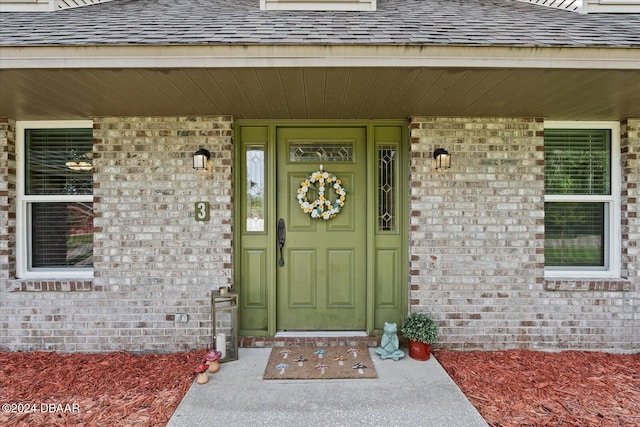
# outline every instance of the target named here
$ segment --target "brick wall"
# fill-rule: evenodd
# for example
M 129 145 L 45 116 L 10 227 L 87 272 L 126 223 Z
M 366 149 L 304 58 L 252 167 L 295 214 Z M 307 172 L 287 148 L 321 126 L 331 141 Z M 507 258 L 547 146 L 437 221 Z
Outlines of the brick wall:
M 15 171 L 16 166 L 15 159 L 15 121 L 0 117 L 0 346 L 9 339 L 10 319 L 5 308 L 6 303 L 3 294 L 6 288 L 9 278 L 15 276 L 15 214 L 16 210 L 15 201 L 16 178 Z M 10 312 L 15 313 L 15 308 Z
M 440 346 L 457 349 L 496 349 L 519 348 L 544 349 L 607 349 L 627 351 L 640 349 L 637 307 L 640 301 L 638 273 L 638 242 L 637 202 L 638 164 L 634 154 L 640 148 L 637 120 L 627 121 L 622 144 L 629 153 L 624 156 L 627 194 L 623 217 L 627 223 L 623 246 L 625 261 L 624 280 L 544 281 L 544 220 L 543 121 L 538 119 L 472 118 L 442 118 L 416 117 L 411 120 L 410 211 L 410 301 L 413 311 L 427 311 L 437 320 L 441 328 Z M 445 172 L 436 172 L 432 166 L 433 149 L 443 146 L 452 154 L 452 168 Z
M 15 200 L 16 179 L 15 146 L 15 121 L 4 118 L 0 118 L 0 283 L 15 275 L 15 215 L 16 211 Z M 2 322 L 0 326 L 5 326 Z M 0 327 L 3 331 L 5 327 Z
M 8 280 L 8 287 L 3 286 L 1 313 L 10 330 L 0 343 L 0 349 L 24 350 L 89 351 L 112 351 L 117 350 L 166 352 L 208 347 L 210 343 L 210 290 L 231 284 L 232 278 L 232 119 L 228 117 L 121 117 L 94 119 L 94 236 L 95 276 L 92 281 L 44 281 Z M 197 171 L 192 168 L 192 155 L 200 146 L 211 151 L 211 171 Z M 194 206 L 195 201 L 210 202 L 211 218 L 208 222 L 196 222 Z M 176 323 L 173 316 L 180 312 L 189 315 L 188 323 Z
M 622 196 L 622 238 L 623 242 L 622 253 L 624 270 L 622 274 L 639 284 L 640 276 L 640 119 L 631 119 L 622 123 L 621 132 Z M 636 310 L 635 321 L 640 320 L 640 310 Z M 640 330 L 636 330 L 636 337 L 640 335 Z
M 75 280 L 28 281 L 15 279 L 15 122 L 0 121 L 0 350 L 112 351 L 122 349 L 134 351 L 176 351 L 210 346 L 209 290 L 232 283 L 232 119 L 228 117 L 96 118 L 94 127 L 95 199 L 95 278 L 89 281 Z M 442 328 L 438 346 L 460 349 L 501 349 L 506 348 L 639 350 L 640 229 L 639 206 L 640 159 L 640 119 L 622 122 L 622 280 L 544 281 L 543 164 L 543 121 L 536 119 L 414 117 L 410 124 L 410 309 L 430 312 Z M 191 154 L 202 146 L 212 152 L 212 168 L 208 173 L 191 169 Z M 444 146 L 452 155 L 452 169 L 436 173 L 431 165 L 433 149 Z M 195 222 L 193 204 L 200 199 L 211 203 L 211 221 Z M 189 314 L 188 323 L 176 323 L 173 316 L 180 311 Z

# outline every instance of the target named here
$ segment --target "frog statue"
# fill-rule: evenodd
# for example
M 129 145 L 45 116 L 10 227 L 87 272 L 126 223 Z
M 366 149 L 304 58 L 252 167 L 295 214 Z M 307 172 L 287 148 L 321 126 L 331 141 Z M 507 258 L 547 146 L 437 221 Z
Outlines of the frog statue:
M 383 359 L 392 359 L 395 361 L 405 356 L 405 352 L 399 349 L 399 340 L 397 334 L 397 324 L 385 322 L 383 333 L 381 340 L 381 346 L 374 351 Z

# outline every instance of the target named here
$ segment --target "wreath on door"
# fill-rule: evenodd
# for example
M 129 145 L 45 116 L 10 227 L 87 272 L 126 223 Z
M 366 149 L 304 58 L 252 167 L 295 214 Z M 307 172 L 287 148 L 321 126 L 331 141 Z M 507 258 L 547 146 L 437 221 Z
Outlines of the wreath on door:
M 321 169 L 310 174 L 300 185 L 297 191 L 297 199 L 301 209 L 313 219 L 319 219 L 328 220 L 336 216 L 344 206 L 346 198 L 346 191 L 341 185 L 341 180 L 334 175 L 322 170 Z M 327 199 L 326 192 L 327 187 L 333 188 L 335 195 L 335 200 Z M 317 199 L 310 201 L 308 197 L 310 188 L 316 190 Z

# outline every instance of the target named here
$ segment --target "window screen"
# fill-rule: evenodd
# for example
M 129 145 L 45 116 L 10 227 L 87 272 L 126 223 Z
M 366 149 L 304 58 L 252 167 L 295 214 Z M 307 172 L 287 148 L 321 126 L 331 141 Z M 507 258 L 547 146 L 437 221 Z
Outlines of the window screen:
M 27 147 L 26 154 L 26 195 L 85 195 L 92 194 L 92 129 L 27 129 L 26 134 Z
M 610 194 L 611 190 L 610 181 L 610 172 L 611 154 L 610 131 L 605 129 L 575 129 L 571 130 L 557 129 L 545 130 L 545 190 L 547 194 L 599 195 Z
M 611 193 L 611 135 L 609 129 L 547 129 L 545 133 L 545 193 L 554 197 L 551 201 L 545 202 L 545 267 L 607 268 L 609 220 L 608 214 L 610 202 L 606 199 Z
M 550 267 L 557 266 L 603 266 L 605 262 L 605 203 L 545 203 L 545 265 Z
M 93 190 L 92 129 L 25 129 L 25 196 L 27 196 L 27 221 L 29 248 L 28 269 L 88 268 L 93 266 L 93 204 L 85 197 L 91 195 Z

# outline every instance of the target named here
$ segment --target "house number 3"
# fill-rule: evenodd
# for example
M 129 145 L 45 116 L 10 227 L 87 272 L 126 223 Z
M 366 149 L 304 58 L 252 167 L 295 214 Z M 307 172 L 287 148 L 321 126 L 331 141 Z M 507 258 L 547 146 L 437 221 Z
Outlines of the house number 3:
M 196 221 L 209 221 L 210 217 L 210 215 L 209 202 L 199 201 L 195 203 L 195 217 Z

